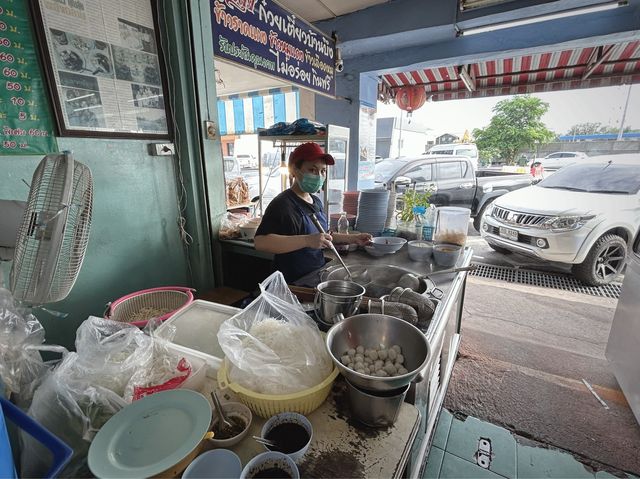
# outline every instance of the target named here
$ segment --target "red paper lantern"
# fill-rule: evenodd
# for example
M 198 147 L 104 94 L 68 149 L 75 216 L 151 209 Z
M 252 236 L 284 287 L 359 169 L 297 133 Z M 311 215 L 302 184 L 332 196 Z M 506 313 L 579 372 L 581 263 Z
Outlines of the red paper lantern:
M 395 100 L 397 106 L 401 109 L 411 113 L 415 110 L 419 109 L 426 102 L 426 92 L 424 86 L 420 85 L 414 85 L 412 86 L 405 86 L 397 89 Z

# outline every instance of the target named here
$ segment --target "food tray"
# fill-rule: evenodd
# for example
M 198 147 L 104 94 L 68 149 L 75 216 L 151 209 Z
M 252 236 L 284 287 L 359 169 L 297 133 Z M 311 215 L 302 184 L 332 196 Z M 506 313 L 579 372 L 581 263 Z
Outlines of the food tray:
M 170 348 L 182 353 L 198 357 L 207 363 L 207 374 L 215 377 L 215 373 L 220 367 L 224 354 L 218 342 L 217 334 L 221 324 L 241 311 L 241 309 L 221 304 L 200 300 L 196 300 L 177 312 L 156 329 L 156 335 L 161 338 L 170 339 Z

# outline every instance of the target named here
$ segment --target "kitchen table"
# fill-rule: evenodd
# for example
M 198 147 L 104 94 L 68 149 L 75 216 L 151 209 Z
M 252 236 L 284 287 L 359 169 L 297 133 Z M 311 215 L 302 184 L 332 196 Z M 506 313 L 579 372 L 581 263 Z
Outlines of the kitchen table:
M 401 478 L 409 461 L 412 447 L 420 428 L 421 421 L 419 410 L 411 404 L 403 403 L 396 422 L 393 426 L 385 428 L 370 428 L 351 419 L 345 381 L 338 377 L 327 400 L 317 409 L 307 416 L 313 427 L 313 436 L 309 449 L 299 463 L 300 475 L 306 478 Z M 262 427 L 266 420 L 255 415 L 248 436 L 239 443 L 231 448 L 240 458 L 243 466 L 259 453 L 267 451 L 265 447 L 251 438 L 252 435 L 260 436 Z M 237 400 L 234 393 L 228 389 L 218 393 L 223 403 L 230 400 Z M 207 397 L 215 385 L 211 383 L 207 392 Z

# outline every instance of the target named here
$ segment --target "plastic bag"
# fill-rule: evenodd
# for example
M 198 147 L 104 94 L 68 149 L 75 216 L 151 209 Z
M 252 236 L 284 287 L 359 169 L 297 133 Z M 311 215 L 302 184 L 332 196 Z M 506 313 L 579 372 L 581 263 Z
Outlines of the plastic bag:
M 229 379 L 255 392 L 266 394 L 289 394 L 313 387 L 323 381 L 330 373 L 333 367 L 322 337 L 315 322 L 305 313 L 297 299 L 290 291 L 281 273 L 276 271 L 260 285 L 261 295 L 239 313 L 226 321 L 219 327 L 218 340 L 230 364 Z
M 7 388 L 17 396 L 19 404 L 29 406 L 35 390 L 49 370 L 49 366 L 41 358 L 40 351 L 48 351 L 66 353 L 66 349 L 60 346 L 44 346 L 45 332 L 37 318 L 24 309 L 15 304 L 13 296 L 8 290 L 0 288 L 0 378 Z
M 228 212 L 227 214 L 223 216 L 221 221 L 219 233 L 219 239 L 232 239 L 240 237 L 240 231 L 239 226 L 248 219 L 247 214 L 233 213 Z
M 91 373 L 95 371 L 87 369 L 77 353 L 69 353 L 52 373 L 48 375 L 41 385 L 35 392 L 32 403 L 28 411 L 29 415 L 72 448 L 74 452 L 70 462 L 61 473 L 60 477 L 92 477 L 86 462 L 87 454 L 91 441 L 99 429 L 118 411 L 127 404 L 121 396 L 106 388 L 95 384 Z M 40 442 L 25 432 L 21 432 L 21 477 L 43 477 L 49 466 L 49 452 Z

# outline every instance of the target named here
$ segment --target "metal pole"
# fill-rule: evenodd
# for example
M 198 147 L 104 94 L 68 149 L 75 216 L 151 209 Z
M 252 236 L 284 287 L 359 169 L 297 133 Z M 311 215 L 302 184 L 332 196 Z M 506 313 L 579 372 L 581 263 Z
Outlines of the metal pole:
M 629 87 L 626 99 L 625 104 L 622 115 L 619 132 L 618 131 L 617 141 L 621 141 L 623 136 L 624 129 L 624 125 L 626 114 L 631 92 L 632 84 L 629 84 Z
M 401 110 L 400 119 L 399 131 L 398 148 L 398 155 L 396 156 L 400 157 L 401 155 L 402 135 L 402 122 L 403 110 Z

